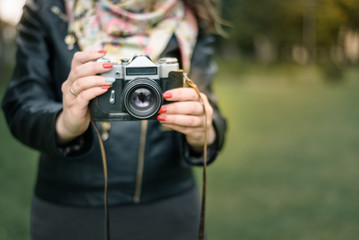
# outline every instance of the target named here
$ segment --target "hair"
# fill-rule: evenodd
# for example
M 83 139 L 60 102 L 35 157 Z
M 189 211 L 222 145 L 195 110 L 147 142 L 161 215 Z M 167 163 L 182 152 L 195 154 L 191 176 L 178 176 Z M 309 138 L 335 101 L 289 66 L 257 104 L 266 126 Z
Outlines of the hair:
M 216 34 L 223 36 L 227 35 L 222 26 L 229 24 L 223 20 L 220 15 L 220 0 L 183 0 L 186 5 L 193 11 L 196 17 L 199 22 L 199 26 L 204 29 L 205 33 L 209 33 Z

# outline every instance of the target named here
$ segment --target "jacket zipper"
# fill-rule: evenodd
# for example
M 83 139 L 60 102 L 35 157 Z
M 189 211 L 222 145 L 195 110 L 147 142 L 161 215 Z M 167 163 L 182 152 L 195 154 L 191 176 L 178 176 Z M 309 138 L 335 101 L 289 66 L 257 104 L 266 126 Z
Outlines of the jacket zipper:
M 143 120 L 142 122 L 141 120 L 141 128 L 140 143 L 138 155 L 138 161 L 137 172 L 135 190 L 133 198 L 134 203 L 139 203 L 140 201 L 142 185 L 143 172 L 144 168 L 145 153 L 146 139 L 147 132 L 148 128 L 148 122 L 147 120 Z

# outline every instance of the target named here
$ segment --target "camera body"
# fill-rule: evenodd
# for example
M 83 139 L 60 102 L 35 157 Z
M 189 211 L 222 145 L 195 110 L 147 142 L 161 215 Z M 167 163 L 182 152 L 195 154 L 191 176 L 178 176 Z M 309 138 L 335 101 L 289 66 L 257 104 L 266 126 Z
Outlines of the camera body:
M 95 98 L 91 101 L 89 106 L 92 120 L 97 121 L 127 121 L 136 120 L 155 119 L 160 108 L 164 102 L 162 93 L 170 89 L 183 87 L 183 74 L 179 69 L 178 59 L 174 58 L 163 58 L 156 62 L 152 62 L 148 56 L 142 55 L 134 57 L 131 61 L 128 59 L 121 59 L 121 63 L 115 63 L 110 71 L 102 74 L 100 76 L 115 78 L 115 81 L 112 86 L 107 92 Z M 101 58 L 97 62 L 111 62 L 109 59 Z

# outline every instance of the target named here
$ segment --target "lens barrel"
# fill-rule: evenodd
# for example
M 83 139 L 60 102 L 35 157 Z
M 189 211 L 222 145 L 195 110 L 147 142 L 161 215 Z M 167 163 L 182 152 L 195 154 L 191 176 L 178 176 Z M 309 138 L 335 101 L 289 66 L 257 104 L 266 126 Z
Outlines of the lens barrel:
M 162 89 L 155 81 L 148 78 L 138 78 L 133 80 L 132 80 L 124 87 L 123 92 L 123 99 L 124 105 L 128 113 L 132 116 L 138 119 L 146 119 L 150 118 L 156 114 L 159 110 L 162 104 Z

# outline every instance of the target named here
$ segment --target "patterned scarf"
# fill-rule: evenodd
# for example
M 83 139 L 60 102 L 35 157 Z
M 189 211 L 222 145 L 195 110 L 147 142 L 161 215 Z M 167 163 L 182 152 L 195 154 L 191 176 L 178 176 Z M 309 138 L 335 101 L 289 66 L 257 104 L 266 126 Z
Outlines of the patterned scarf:
M 178 42 L 181 56 L 183 69 L 188 73 L 190 69 L 190 61 L 195 43 L 197 38 L 197 23 L 193 14 L 184 4 L 181 0 L 124 0 L 118 1 L 112 0 L 99 0 L 95 1 L 87 0 L 65 0 L 67 14 L 69 17 L 69 33 L 73 32 L 78 40 L 78 44 L 83 51 L 92 49 L 95 50 L 103 49 L 107 51 L 107 57 L 118 62 L 122 58 L 131 58 L 137 54 L 145 54 L 151 57 L 153 61 L 157 60 L 174 34 Z

